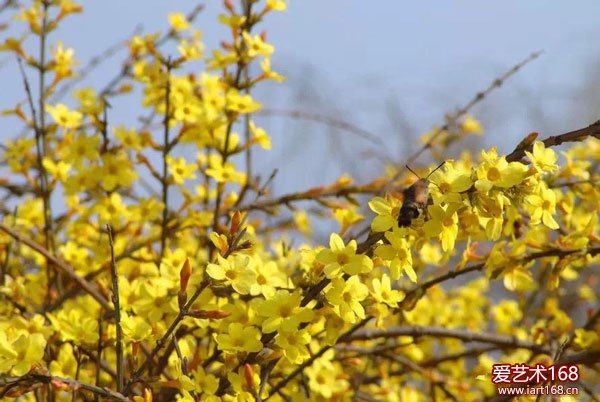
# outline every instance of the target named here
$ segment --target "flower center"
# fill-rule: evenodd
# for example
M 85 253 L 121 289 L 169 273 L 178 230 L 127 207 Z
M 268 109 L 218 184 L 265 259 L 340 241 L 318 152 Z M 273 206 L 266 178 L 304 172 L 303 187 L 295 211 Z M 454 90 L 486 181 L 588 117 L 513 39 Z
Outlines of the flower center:
M 487 174 L 487 178 L 491 181 L 496 181 L 500 179 L 501 175 L 499 170 L 495 167 L 491 167 L 488 171 Z
M 345 254 L 338 254 L 337 259 L 338 264 L 343 265 L 347 264 L 349 261 L 349 257 Z
M 292 309 L 290 306 L 284 305 L 280 307 L 280 309 L 279 313 L 282 318 L 286 318 L 290 317 L 292 313 Z

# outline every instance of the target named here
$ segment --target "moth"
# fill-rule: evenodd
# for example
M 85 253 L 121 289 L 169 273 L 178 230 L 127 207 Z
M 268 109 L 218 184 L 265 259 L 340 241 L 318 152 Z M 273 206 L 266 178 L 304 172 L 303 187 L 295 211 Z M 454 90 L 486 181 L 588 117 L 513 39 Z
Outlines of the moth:
M 429 183 L 428 179 L 432 174 L 444 165 L 445 161 L 439 165 L 424 178 L 422 178 L 406 165 L 407 169 L 418 177 L 417 181 L 403 191 L 403 195 L 404 199 L 403 204 L 399 212 L 398 221 L 398 225 L 401 227 L 411 226 L 412 220 L 418 218 L 426 208 L 429 201 L 429 191 L 428 187 Z

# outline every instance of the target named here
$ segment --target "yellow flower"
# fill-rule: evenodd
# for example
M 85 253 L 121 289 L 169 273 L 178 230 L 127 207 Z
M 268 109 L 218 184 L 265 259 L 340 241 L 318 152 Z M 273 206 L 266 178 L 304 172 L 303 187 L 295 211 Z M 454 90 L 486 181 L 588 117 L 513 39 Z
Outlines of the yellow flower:
M 250 294 L 254 296 L 261 294 L 267 298 L 272 297 L 275 292 L 275 288 L 279 288 L 286 287 L 287 283 L 287 277 L 284 272 L 282 272 L 274 261 L 263 263 L 261 259 L 257 259 L 254 265 L 254 269 L 256 274 L 256 282 L 251 285 Z
M 429 206 L 428 210 L 430 218 L 423 226 L 423 230 L 428 237 L 438 237 L 441 242 L 443 250 L 447 252 L 453 249 L 458 233 L 458 218 L 456 211 L 460 205 L 455 204 L 451 204 L 444 207 L 437 205 L 433 205 Z
M 248 32 L 244 31 L 242 33 L 246 48 L 247 55 L 251 58 L 253 58 L 259 55 L 269 56 L 274 50 L 273 46 L 269 44 L 264 42 L 262 38 L 258 35 L 251 36 Z
M 356 322 L 357 318 L 361 319 L 365 318 L 365 312 L 363 307 L 360 302 L 368 296 L 368 289 L 360 280 L 358 276 L 353 276 L 346 281 L 341 278 L 334 278 L 331 283 L 331 288 L 327 291 L 326 296 L 327 300 L 336 307 L 339 312 L 340 317 L 346 322 L 352 323 Z
M 251 113 L 255 112 L 261 108 L 261 103 L 257 102 L 252 99 L 251 95 L 247 94 L 241 94 L 235 89 L 230 89 L 226 95 L 226 108 L 231 111 L 239 113 Z
M 263 78 L 270 79 L 271 79 L 277 82 L 281 82 L 285 81 L 285 77 L 276 72 L 271 69 L 271 63 L 269 58 L 265 58 L 264 60 L 260 61 L 260 65 L 262 70 L 263 70 Z
M 103 222 L 109 222 L 113 224 L 118 225 L 124 217 L 126 220 L 130 215 L 127 206 L 124 204 L 120 194 L 115 192 L 110 194 L 110 196 L 103 198 L 96 206 L 96 210 L 100 217 Z
M 320 396 L 325 400 L 335 400 L 342 399 L 349 387 L 349 384 L 341 369 L 334 361 L 334 357 L 333 350 L 330 350 L 317 360 L 310 366 L 306 368 L 306 372 L 310 389 Z M 340 396 L 338 398 L 333 396 Z
M 66 343 L 61 346 L 59 351 L 57 359 L 51 362 L 49 368 L 52 375 L 65 378 L 74 378 L 76 374 L 77 368 L 77 362 L 74 356 L 74 351 L 72 346 L 70 343 Z
M 245 326 L 239 323 L 230 323 L 228 327 L 227 333 L 215 335 L 215 340 L 219 346 L 220 349 L 233 352 L 259 352 L 263 347 L 263 346 L 260 340 L 261 334 L 259 330 L 252 326 Z
M 474 186 L 480 191 L 485 192 L 489 191 L 492 187 L 509 188 L 521 183 L 525 178 L 528 170 L 526 166 L 518 162 L 507 162 L 505 157 L 498 157 L 495 147 L 488 152 L 481 151 L 483 162 L 476 168 L 477 176 L 477 180 Z
M 586 330 L 582 328 L 576 328 L 575 333 L 574 344 L 576 345 L 581 349 L 596 349 L 600 348 L 600 339 L 597 333 L 590 330 Z
M 124 153 L 112 154 L 106 154 L 102 155 L 102 166 L 100 171 L 102 182 L 102 187 L 107 191 L 113 191 L 118 186 L 126 187 L 130 186 L 137 177 L 136 171 L 133 167 L 132 163 Z
M 470 171 L 456 168 L 452 162 L 453 161 L 447 161 L 444 166 L 444 171 L 438 170 L 431 174 L 429 181 L 434 184 L 429 186 L 435 204 L 441 204 L 442 202 L 451 203 L 451 202 L 458 203 L 462 202 L 462 198 L 461 193 L 469 189 L 473 184 Z
M 81 113 L 77 111 L 70 111 L 66 105 L 62 104 L 57 104 L 56 106 L 46 105 L 46 110 L 52 117 L 55 122 L 61 127 L 72 129 L 77 128 L 81 126 L 83 117 Z
M 169 23 L 173 30 L 178 31 L 184 30 L 188 28 L 190 26 L 189 22 L 184 14 L 176 12 L 177 13 L 170 13 L 168 16 Z
M 198 167 L 194 164 L 187 164 L 184 158 L 178 158 L 176 159 L 170 156 L 167 156 L 168 169 L 172 176 L 174 182 L 179 185 L 183 184 L 185 180 L 190 179 L 195 179 L 196 177 L 195 172 Z
M 87 268 L 91 268 L 88 260 L 89 252 L 87 248 L 81 247 L 77 245 L 74 241 L 69 240 L 65 244 L 60 246 L 59 249 L 60 252 L 66 261 L 73 265 L 76 271 L 80 272 Z
M 151 338 L 152 332 L 152 327 L 143 318 L 138 316 L 125 313 L 121 318 L 121 324 L 123 329 L 123 333 L 128 341 L 139 342 L 150 339 Z
M 317 259 L 325 265 L 324 271 L 327 277 L 330 278 L 340 275 L 342 271 L 350 275 L 354 275 L 371 271 L 373 267 L 373 263 L 371 259 L 365 255 L 356 255 L 357 245 L 356 240 L 352 240 L 345 246 L 342 238 L 336 233 L 330 235 L 330 249 L 324 249 L 317 255 Z
M 81 309 L 68 309 L 66 308 L 54 314 L 48 314 L 48 318 L 56 332 L 60 335 L 60 339 L 66 342 L 72 341 L 77 345 L 85 345 L 90 346 L 96 344 L 98 339 L 98 322 L 96 318 L 89 315 Z
M 298 231 L 306 236 L 309 236 L 311 232 L 310 225 L 310 220 L 308 219 L 308 215 L 305 210 L 301 210 L 293 213 L 294 222 Z
M 241 368 L 238 373 L 231 371 L 227 374 L 227 378 L 231 384 L 234 393 L 236 396 L 230 401 L 247 402 L 245 401 L 251 402 L 255 401 L 256 389 L 261 380 L 259 375 L 252 367 L 258 367 L 256 366 L 250 366 L 252 370 L 249 372 L 245 371 L 246 367 Z M 221 402 L 220 398 L 213 400 L 207 400 L 207 402 Z M 227 398 L 223 398 L 222 402 L 229 402 Z M 263 399 L 267 397 L 262 394 Z
M 272 10 L 280 11 L 284 11 L 287 9 L 287 5 L 285 1 L 283 0 L 267 0 L 267 9 Z
M 219 382 L 217 378 L 212 374 L 206 372 L 202 366 L 200 366 L 191 374 L 195 384 L 195 389 L 202 391 L 204 398 L 208 395 L 214 395 L 218 388 Z
M 63 16 L 68 14 L 77 13 L 81 13 L 83 9 L 83 7 L 79 4 L 70 0 L 60 0 L 59 3 L 60 9 L 60 13 L 59 15 Z
M 19 20 L 27 22 L 31 31 L 35 33 L 40 33 L 41 31 L 42 10 L 41 3 L 33 3 L 30 8 L 22 8 L 20 12 L 13 17 L 15 20 Z
M 557 229 L 560 227 L 553 216 L 556 212 L 556 195 L 552 189 L 549 189 L 544 186 L 540 186 L 540 190 L 538 194 L 533 194 L 526 197 L 526 201 L 530 206 L 529 210 L 531 218 L 531 224 L 535 225 L 540 223 L 540 221 L 546 226 L 551 229 Z
M 476 217 L 479 222 L 485 229 L 485 234 L 488 239 L 494 241 L 500 238 L 504 221 L 504 213 L 505 205 L 510 205 L 510 200 L 500 191 L 493 191 L 486 195 L 480 193 L 475 206 Z M 468 214 L 472 213 L 472 211 L 466 213 Z
M 467 134 L 473 133 L 474 134 L 479 135 L 483 134 L 483 129 L 480 122 L 475 119 L 471 116 L 467 116 L 463 121 L 461 124 L 461 130 Z
M 19 333 L 17 334 L 4 331 L 0 331 L 0 373 L 10 373 L 14 375 L 19 376 L 26 374 L 30 369 L 33 364 L 42 362 L 46 341 L 43 335 L 37 333 L 31 334 Z
M 373 287 L 372 295 L 375 300 L 379 303 L 383 303 L 393 308 L 396 307 L 399 302 L 403 300 L 405 296 L 404 292 L 392 289 L 391 284 L 390 277 L 384 273 L 381 278 L 382 279 L 374 278 L 372 282 L 372 289 Z
M 531 161 L 536 170 L 540 173 L 548 172 L 552 172 L 558 170 L 558 166 L 556 164 L 557 160 L 557 156 L 554 150 L 545 147 L 544 143 L 541 141 L 536 141 L 533 146 L 532 152 L 525 152 Z
M 68 178 L 68 174 L 71 168 L 70 164 L 63 161 L 54 162 L 49 157 L 44 157 L 42 163 L 47 172 L 55 179 L 61 182 L 65 182 Z
M 204 44 L 200 40 L 199 35 L 195 35 L 196 37 L 191 40 L 181 40 L 177 48 L 181 55 L 185 60 L 199 60 L 203 57 L 204 53 Z
M 93 88 L 88 87 L 75 90 L 73 94 L 74 98 L 79 101 L 79 109 L 82 113 L 86 114 L 97 115 L 102 112 L 104 107 L 104 103 L 97 94 Z
M 115 137 L 119 140 L 124 147 L 138 151 L 142 150 L 142 140 L 140 134 L 137 133 L 135 129 L 127 129 L 122 125 L 114 128 L 114 133 Z
M 172 280 L 160 277 L 154 277 L 143 281 L 138 281 L 137 297 L 133 304 L 133 310 L 138 316 L 142 317 L 150 323 L 154 323 L 158 322 L 168 315 L 178 312 L 177 300 L 169 290 L 179 286 Z M 140 328 L 135 329 L 140 331 Z
M 395 225 L 397 225 L 398 218 L 401 205 L 400 201 L 395 198 L 386 199 L 379 197 L 374 197 L 368 204 L 371 210 L 378 215 L 373 220 L 371 226 L 372 231 L 377 232 L 381 232 L 389 230 Z
M 415 283 L 417 282 L 417 276 L 413 268 L 412 257 L 410 248 L 410 244 L 406 238 L 405 231 L 406 230 L 395 227 L 392 232 L 388 232 L 384 235 L 390 244 L 379 245 L 375 250 L 375 254 L 381 258 L 390 262 L 389 266 L 390 270 L 391 278 L 395 280 L 399 279 L 402 273 L 406 274 L 411 281 Z
M 257 142 L 263 149 L 270 150 L 272 147 L 271 140 L 269 136 L 263 128 L 256 127 L 255 123 L 251 120 L 249 123 L 250 130 L 253 135 L 253 141 Z
M 307 330 L 305 329 L 299 331 L 285 332 L 280 332 L 275 340 L 275 344 L 280 347 L 284 355 L 289 362 L 293 364 L 300 364 L 310 357 L 310 354 L 307 345 L 310 343 L 311 337 Z
M 263 333 L 269 333 L 280 329 L 287 332 L 295 331 L 298 327 L 300 323 L 307 322 L 313 319 L 314 313 L 311 309 L 304 307 L 300 307 L 300 303 L 302 299 L 302 295 L 298 290 L 292 293 L 286 290 L 278 290 L 272 297 L 260 303 L 256 309 L 258 314 L 266 318 L 262 325 Z
M 355 224 L 364 220 L 364 216 L 356 211 L 356 208 L 352 207 L 347 208 L 341 208 L 335 209 L 333 213 L 333 217 L 340 223 L 341 227 L 339 233 L 340 235 L 344 235 L 350 226 Z
M 206 174 L 211 177 L 216 181 L 220 183 L 229 182 L 236 182 L 240 184 L 244 184 L 246 180 L 246 176 L 244 173 L 236 171 L 235 167 L 232 163 L 226 162 L 224 166 L 219 158 L 211 158 L 210 164 L 210 168 L 206 169 Z
M 249 294 L 251 286 L 256 282 L 256 274 L 249 265 L 250 259 L 248 256 L 238 255 L 225 259 L 219 255 L 218 258 L 218 264 L 208 264 L 206 271 L 210 277 L 218 281 L 223 281 L 223 285 L 230 285 L 237 292 L 241 294 Z
M 65 159 L 70 162 L 72 162 L 77 165 L 81 163 L 85 159 L 94 160 L 98 157 L 99 139 L 98 135 L 92 135 L 88 136 L 84 134 L 80 134 L 72 140 L 73 141 L 67 150 L 68 153 Z
M 73 74 L 72 67 L 77 64 L 73 59 L 74 51 L 72 48 L 66 49 L 64 48 L 63 44 L 60 40 L 57 45 L 53 50 L 54 64 L 52 68 L 56 74 L 57 78 L 61 79 L 69 77 Z
M 510 334 L 515 327 L 514 324 L 522 318 L 522 312 L 517 302 L 513 300 L 503 300 L 491 308 L 491 313 L 495 320 L 498 332 L 506 334 Z

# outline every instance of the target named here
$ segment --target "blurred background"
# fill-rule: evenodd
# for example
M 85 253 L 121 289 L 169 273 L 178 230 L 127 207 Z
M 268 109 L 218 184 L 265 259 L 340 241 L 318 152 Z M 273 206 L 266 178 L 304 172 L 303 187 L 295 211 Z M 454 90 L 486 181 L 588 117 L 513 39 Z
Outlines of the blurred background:
M 280 194 L 334 182 L 342 173 L 349 173 L 359 183 L 368 181 L 381 173 L 386 160 L 400 161 L 417 148 L 419 135 L 444 122 L 444 114 L 453 112 L 503 73 L 535 51 L 544 50 L 542 56 L 530 63 L 472 110 L 471 114 L 483 123 L 485 136 L 470 138 L 469 148 L 497 145 L 500 152 L 509 152 L 528 132 L 537 131 L 544 137 L 584 126 L 600 118 L 600 23 L 600 1 L 561 2 L 508 0 L 492 2 L 461 0 L 449 2 L 427 2 L 335 0 L 290 0 L 287 12 L 271 14 L 258 28 L 267 30 L 268 41 L 276 45 L 272 68 L 288 78 L 283 84 L 264 83 L 254 95 L 268 109 L 314 114 L 348 123 L 369 132 L 375 139 L 357 135 L 324 124 L 282 115 L 263 115 L 255 118 L 273 138 L 273 151 L 256 153 L 257 171 L 266 178 L 274 168 L 280 169 L 273 186 L 275 193 Z M 198 2 L 179 0 L 83 1 L 84 14 L 68 18 L 59 31 L 50 37 L 50 46 L 61 38 L 67 47 L 73 47 L 82 66 L 107 48 L 126 39 L 135 31 L 147 33 L 167 30 L 166 13 L 174 11 L 189 12 Z M 3 52 L 0 56 L 1 109 L 9 108 L 25 96 L 15 60 Z M 220 40 L 227 37 L 225 28 L 215 20 L 222 11 L 221 1 L 208 1 L 194 25 L 203 30 L 207 51 L 217 48 Z M 127 51 L 122 48 L 91 73 L 81 84 L 101 88 L 119 72 Z M 111 124 L 135 126 L 141 109 L 138 96 L 120 98 L 114 102 L 110 117 Z M 9 119 L 1 119 L 0 136 L 1 141 L 17 137 L 20 127 Z M 0 35 L 15 35 L 23 27 L 16 22 Z M 418 163 L 429 163 L 429 155 L 423 154 Z M 65 103 L 74 104 L 71 98 L 65 98 Z

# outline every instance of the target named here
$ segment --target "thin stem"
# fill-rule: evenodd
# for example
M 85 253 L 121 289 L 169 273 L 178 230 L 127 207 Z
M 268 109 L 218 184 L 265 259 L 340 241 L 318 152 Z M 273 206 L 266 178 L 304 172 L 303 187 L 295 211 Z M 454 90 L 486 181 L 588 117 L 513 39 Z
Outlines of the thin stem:
M 2 398 L 12 389 L 21 385 L 26 386 L 33 386 L 36 384 L 46 384 L 56 386 L 63 384 L 67 386 L 91 392 L 103 398 L 116 401 L 125 402 L 130 402 L 130 399 L 124 396 L 120 393 L 103 387 L 100 387 L 73 379 L 54 376 L 48 374 L 32 373 L 28 373 L 21 377 L 4 377 L 0 378 L 0 386 L 5 387 L 0 393 L 0 398 Z
M 86 292 L 92 296 L 100 305 L 108 311 L 112 310 L 111 306 L 102 294 L 91 284 L 77 274 L 72 267 L 51 253 L 45 248 L 39 244 L 11 228 L 0 222 L 0 231 L 4 232 L 18 241 L 23 243 L 35 251 L 43 256 L 57 268 L 74 281 Z
M 205 280 L 199 284 L 195 292 L 183 308 L 181 308 L 178 314 L 165 333 L 156 343 L 155 347 L 150 352 L 140 367 L 136 370 L 135 370 L 124 389 L 124 393 L 127 395 L 130 391 L 133 384 L 139 380 L 139 379 L 151 365 L 156 356 L 165 345 L 175 330 L 188 313 L 190 308 L 198 298 L 202 292 L 209 284 L 209 280 Z
M 123 334 L 121 324 L 121 317 L 119 292 L 118 275 L 115 258 L 113 233 L 111 225 L 107 223 L 106 228 L 108 233 L 110 250 L 112 287 L 112 301 L 114 306 L 116 331 L 116 348 L 117 370 L 117 391 L 122 392 L 124 383 L 123 362 Z
M 234 123 L 235 123 L 237 116 L 230 115 L 228 118 L 228 124 L 226 130 L 224 145 L 221 153 L 223 166 L 225 165 L 230 155 L 229 150 L 230 139 Z M 224 188 L 225 188 L 224 183 L 218 183 L 213 217 L 212 230 L 217 232 L 220 216 L 220 210 Z M 236 65 L 236 72 L 233 84 L 234 88 L 239 89 L 242 75 L 248 64 L 241 59 L 241 53 L 243 49 L 243 40 L 240 48 L 236 47 L 239 59 Z M 248 0 L 243 2 L 245 11 L 245 21 L 239 29 L 240 34 L 245 31 L 249 33 L 252 27 L 251 14 L 253 1 Z
M 157 264 L 160 268 L 160 264 L 164 256 L 167 238 L 168 214 L 168 193 L 169 189 L 168 172 L 168 166 L 167 161 L 171 147 L 170 144 L 170 100 L 171 88 L 170 79 L 172 66 L 170 60 L 166 61 L 167 74 L 166 81 L 165 98 L 164 102 L 165 106 L 165 113 L 163 121 L 164 131 L 164 137 L 162 153 L 163 173 L 161 180 L 162 186 L 162 196 L 163 208 L 161 230 L 161 238 L 160 259 Z

